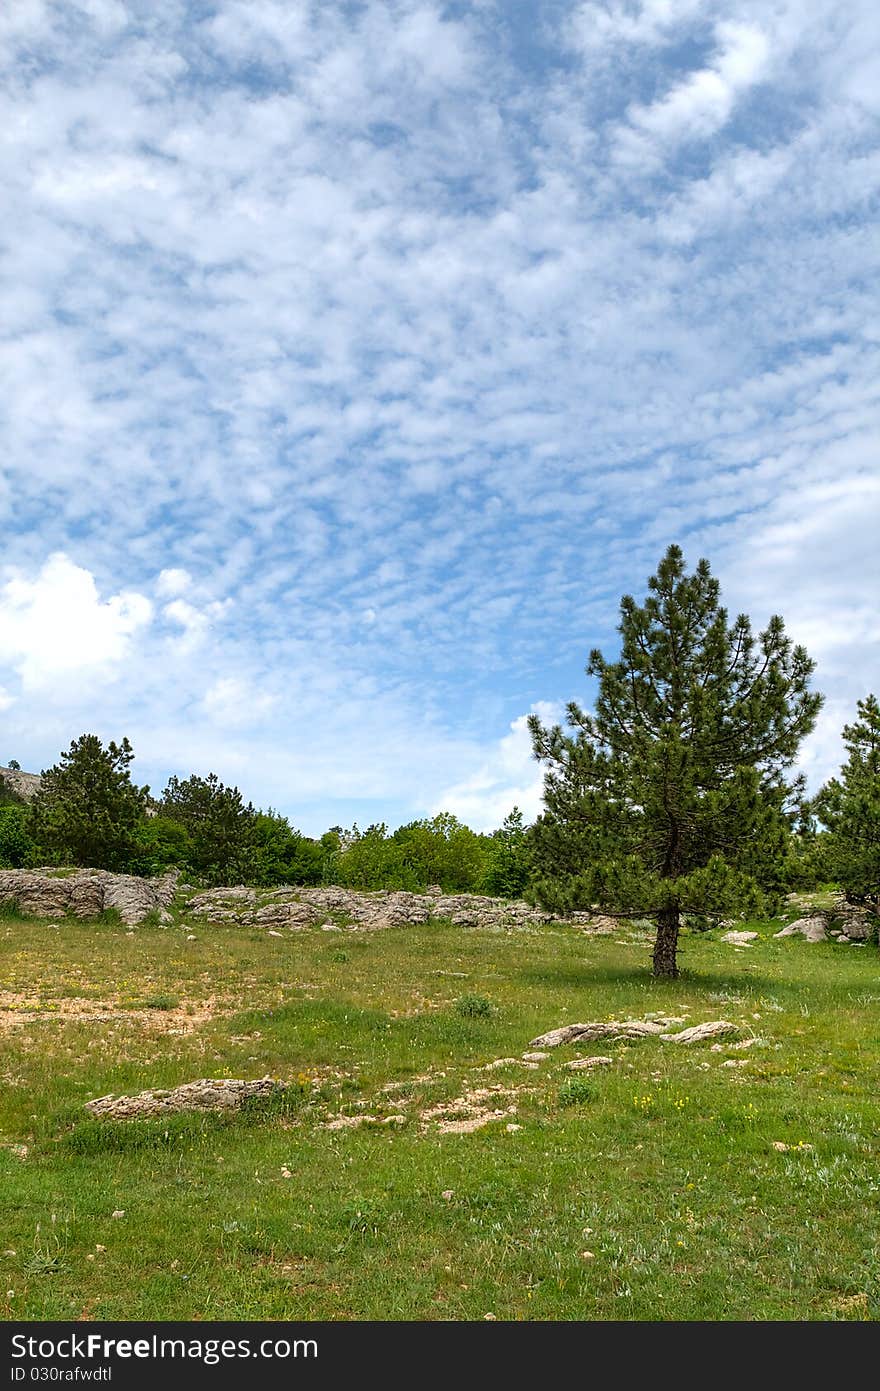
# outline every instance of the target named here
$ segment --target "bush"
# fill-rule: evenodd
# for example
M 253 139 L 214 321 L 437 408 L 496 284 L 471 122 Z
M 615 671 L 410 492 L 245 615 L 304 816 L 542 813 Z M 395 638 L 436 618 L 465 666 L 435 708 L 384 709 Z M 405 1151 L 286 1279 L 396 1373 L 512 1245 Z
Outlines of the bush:
M 453 1007 L 460 1016 L 467 1018 L 490 1018 L 494 1012 L 492 1004 L 486 997 L 475 994 L 466 994 L 459 997 L 454 1003 Z
M 581 1077 L 572 1077 L 567 1079 L 560 1085 L 558 1093 L 558 1104 L 562 1107 L 569 1107 L 582 1105 L 594 1100 L 594 1089 L 586 1079 Z
M 20 868 L 34 863 L 36 848 L 29 830 L 29 811 L 25 805 L 0 805 L 0 868 Z

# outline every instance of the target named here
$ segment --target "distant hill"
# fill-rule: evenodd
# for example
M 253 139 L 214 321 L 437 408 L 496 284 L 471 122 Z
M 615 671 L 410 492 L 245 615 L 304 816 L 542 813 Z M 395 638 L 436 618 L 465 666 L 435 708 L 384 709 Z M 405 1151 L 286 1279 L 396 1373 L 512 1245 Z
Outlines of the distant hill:
M 28 802 L 32 800 L 39 789 L 41 784 L 41 778 L 39 774 L 27 772 L 19 769 L 11 769 L 7 767 L 0 767 L 0 775 L 19 796 Z

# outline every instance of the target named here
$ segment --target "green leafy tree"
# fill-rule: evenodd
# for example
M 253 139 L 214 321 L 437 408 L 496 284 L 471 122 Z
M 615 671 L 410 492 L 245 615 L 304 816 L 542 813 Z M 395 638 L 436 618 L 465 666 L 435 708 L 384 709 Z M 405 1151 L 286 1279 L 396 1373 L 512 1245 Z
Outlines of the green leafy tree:
M 825 842 L 825 859 L 831 877 L 838 882 L 852 901 L 873 901 L 875 908 L 880 908 L 880 705 L 872 693 L 857 703 L 857 721 L 843 728 L 843 740 L 849 756 L 838 778 L 831 779 L 819 793 L 813 805 L 817 816 L 828 832 Z
M 286 818 L 271 810 L 256 814 L 251 833 L 252 850 L 249 882 L 262 885 L 287 883 L 304 885 L 321 883 L 323 852 L 319 843 L 303 835 L 292 827 Z
M 135 755 L 127 737 L 118 745 L 111 741 L 105 748 L 97 735 L 85 734 L 72 743 L 56 765 L 42 773 L 41 785 L 31 804 L 29 831 L 41 851 L 53 861 L 120 871 L 127 869 L 136 844 L 138 827 L 145 813 L 150 788 L 133 785 L 129 769 Z
M 189 836 L 185 825 L 165 815 L 155 814 L 146 817 L 138 827 L 135 846 L 130 861 L 130 866 L 133 873 L 149 877 L 161 875 L 175 868 L 191 870 L 192 850 Z
M 812 729 L 822 698 L 808 689 L 814 665 L 803 648 L 793 646 L 778 616 L 756 640 L 745 614 L 730 624 L 707 560 L 688 575 L 680 548 L 669 546 L 642 606 L 627 594 L 620 602 L 620 657 L 609 663 L 598 649 L 591 652 L 586 672 L 599 682 L 594 714 L 587 714 L 574 701 L 566 708 L 571 734 L 529 718 L 535 756 L 546 765 L 543 813 L 532 830 L 536 897 L 554 912 L 602 907 L 622 915 L 651 915 L 656 921 L 653 973 L 661 978 L 677 976 L 676 952 L 682 912 L 716 917 L 737 910 L 756 910 L 782 887 L 784 853 L 795 801 L 802 791 L 802 779 L 786 780 L 802 739 Z
M 489 840 L 490 859 L 485 884 L 486 891 L 491 894 L 511 898 L 521 898 L 529 883 L 531 871 L 530 845 L 521 810 L 515 806 L 500 828 L 493 832 Z
M 488 855 L 485 839 L 460 822 L 452 813 L 442 812 L 433 817 L 414 821 L 397 829 L 391 838 L 400 855 L 401 872 L 406 881 L 402 886 L 422 889 L 436 883 L 448 892 L 475 892 L 484 881 L 488 863 Z
M 0 806 L 0 868 L 20 868 L 35 863 L 36 855 L 36 847 L 31 836 L 29 827 L 30 813 L 26 805 L 9 804 Z
M 253 880 L 255 855 L 254 834 L 257 814 L 252 804 L 245 804 L 240 789 L 223 784 L 213 772 L 205 778 L 194 775 L 183 781 L 172 775 L 160 803 L 160 814 L 185 827 L 189 844 L 189 865 L 193 872 L 209 884 L 245 883 Z
M 339 848 L 335 858 L 335 881 L 344 886 L 364 890 L 387 889 L 414 889 L 418 887 L 416 879 L 404 866 L 400 847 L 395 843 L 384 823 L 374 823 L 362 832 L 356 824 L 342 832 L 339 838 Z

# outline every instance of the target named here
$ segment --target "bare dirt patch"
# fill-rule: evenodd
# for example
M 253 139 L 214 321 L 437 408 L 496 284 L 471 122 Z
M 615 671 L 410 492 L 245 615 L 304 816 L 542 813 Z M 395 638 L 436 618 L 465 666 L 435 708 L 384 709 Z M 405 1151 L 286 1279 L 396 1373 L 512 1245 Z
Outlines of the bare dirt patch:
M 183 1002 L 169 1009 L 157 1008 L 137 1004 L 124 1006 L 114 1002 L 74 997 L 64 997 L 41 1000 L 26 992 L 0 991 L 0 1034 L 35 1023 L 59 1022 L 92 1023 L 125 1020 L 151 1033 L 188 1036 L 219 1014 L 225 1012 L 224 1003 L 212 996 L 197 1002 Z

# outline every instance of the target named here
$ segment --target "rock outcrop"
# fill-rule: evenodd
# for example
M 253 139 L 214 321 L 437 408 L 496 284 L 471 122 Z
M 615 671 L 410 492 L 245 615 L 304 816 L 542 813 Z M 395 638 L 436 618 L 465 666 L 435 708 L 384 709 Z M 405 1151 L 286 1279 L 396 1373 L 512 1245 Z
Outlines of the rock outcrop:
M 343 926 L 370 929 L 423 924 L 431 919 L 445 919 L 459 926 L 511 930 L 554 921 L 553 915 L 524 902 L 471 894 L 445 894 L 434 887 L 425 893 L 401 891 L 359 891 L 336 886 L 284 887 L 271 892 L 240 886 L 232 888 L 217 888 L 197 894 L 187 902 L 186 908 L 196 919 L 211 922 L 294 930 L 316 926 Z M 615 930 L 615 922 L 600 915 L 577 911 L 566 920 L 589 932 L 606 935 Z
M 565 1025 L 541 1035 L 531 1041 L 530 1047 L 553 1048 L 564 1044 L 586 1042 L 598 1039 L 621 1040 L 635 1040 L 650 1037 L 659 1037 L 662 1041 L 689 1044 L 738 1032 L 738 1026 L 727 1021 L 711 1021 L 686 1028 L 676 1033 L 670 1031 L 685 1022 L 681 1017 L 656 1016 L 648 1020 L 598 1021 Z M 585 1066 L 592 1062 L 601 1065 L 604 1059 L 585 1060 Z
M 200 1079 L 170 1090 L 150 1090 L 131 1096 L 115 1096 L 111 1094 L 85 1103 L 85 1109 L 98 1119 L 123 1119 L 161 1117 L 173 1113 L 212 1110 L 235 1110 L 254 1098 L 271 1098 L 285 1091 L 285 1085 L 269 1076 L 253 1081 L 234 1079 Z
M 530 1041 L 530 1048 L 550 1048 L 573 1042 L 583 1042 L 601 1039 L 638 1039 L 650 1036 L 660 1036 L 671 1027 L 685 1022 L 679 1017 L 659 1017 L 654 1019 L 641 1021 L 635 1020 L 580 1023 L 565 1025 L 541 1035 Z
M 14 793 L 25 801 L 30 802 L 40 788 L 42 779 L 40 775 L 6 767 L 0 767 L 0 775 L 12 789 Z
M 801 935 L 811 942 L 827 941 L 829 935 L 839 942 L 848 943 L 863 943 L 871 940 L 876 941 L 880 932 L 880 913 L 875 905 L 850 903 L 844 893 L 837 893 L 820 907 L 807 895 L 788 894 L 785 901 L 789 909 L 808 910 L 805 914 L 776 933 L 777 937 Z
M 813 915 L 813 916 L 797 919 L 773 935 L 778 938 L 800 935 L 810 942 L 822 942 L 828 940 L 827 922 L 825 915 Z
M 106 909 L 117 909 L 124 924 L 131 926 L 141 923 L 153 910 L 165 915 L 175 893 L 177 874 L 173 873 L 157 879 L 148 879 L 93 869 L 61 870 L 42 868 L 33 870 L 13 869 L 0 870 L 0 904 L 13 902 L 24 915 L 48 918 L 58 918 L 70 915 L 85 919 L 96 917 Z

